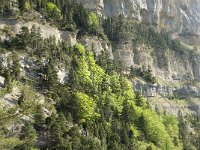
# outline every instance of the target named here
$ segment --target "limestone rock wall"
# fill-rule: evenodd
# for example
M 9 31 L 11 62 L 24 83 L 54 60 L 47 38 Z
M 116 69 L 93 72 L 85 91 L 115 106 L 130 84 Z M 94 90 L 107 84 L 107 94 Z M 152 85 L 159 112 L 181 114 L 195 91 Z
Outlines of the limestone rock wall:
M 104 0 L 75 0 L 79 3 L 81 3 L 85 6 L 84 7 L 89 9 L 93 11 L 95 11 L 100 15 L 102 15 L 102 13 L 104 9 Z
M 124 69 L 129 70 L 131 66 L 136 67 L 140 67 L 144 66 L 146 67 L 150 66 L 154 75 L 163 79 L 167 81 L 177 81 L 191 80 L 200 81 L 200 55 L 199 53 L 192 50 L 191 51 L 187 51 L 177 52 L 172 50 L 166 49 L 154 49 L 145 45 L 135 45 L 134 43 L 128 42 L 124 42 L 126 43 L 120 43 L 116 45 L 113 46 L 113 50 L 114 58 L 115 61 L 120 61 L 122 64 Z
M 189 44 L 193 44 L 199 46 L 200 46 L 199 42 L 200 40 L 199 36 L 200 34 L 200 0 L 77 0 L 78 2 L 83 4 L 86 8 L 92 9 L 90 10 L 96 11 L 102 15 L 109 16 L 118 16 L 122 13 L 126 17 L 146 22 L 156 27 L 159 31 L 163 30 L 169 32 L 173 34 L 177 34 L 180 39 Z
M 52 36 L 54 36 L 57 40 L 66 41 L 71 45 L 74 45 L 76 42 L 76 35 L 77 34 L 66 31 L 61 31 L 59 30 L 55 27 L 51 26 L 48 24 L 46 24 L 34 21 L 27 21 L 29 22 L 14 20 L 16 19 L 6 20 L 1 20 L 0 18 L 0 29 L 3 29 L 5 27 L 10 27 L 15 34 L 20 32 L 21 27 L 25 26 L 29 28 L 30 30 L 34 25 L 36 28 L 40 28 L 42 37 L 44 38 L 48 38 Z
M 111 59 L 115 58 L 113 56 L 112 48 L 111 44 L 106 43 L 104 40 L 96 36 L 85 36 L 77 40 L 79 43 L 83 44 L 86 48 L 87 49 L 94 52 L 97 56 L 101 54 L 101 51 L 107 50 L 109 52 L 110 56 Z

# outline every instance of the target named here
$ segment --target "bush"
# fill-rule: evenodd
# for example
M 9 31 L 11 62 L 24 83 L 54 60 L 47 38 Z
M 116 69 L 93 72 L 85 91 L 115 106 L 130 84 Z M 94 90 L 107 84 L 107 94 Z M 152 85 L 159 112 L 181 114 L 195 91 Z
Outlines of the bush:
M 60 19 L 61 15 L 61 10 L 54 4 L 50 2 L 48 3 L 47 4 L 47 10 L 48 16 L 56 20 Z
M 131 74 L 130 72 L 131 76 L 135 77 L 133 76 L 135 76 L 141 77 L 143 79 L 147 82 L 154 84 L 157 82 L 155 77 L 153 76 L 151 68 L 149 66 L 147 70 L 140 68 L 132 68 L 131 66 Z

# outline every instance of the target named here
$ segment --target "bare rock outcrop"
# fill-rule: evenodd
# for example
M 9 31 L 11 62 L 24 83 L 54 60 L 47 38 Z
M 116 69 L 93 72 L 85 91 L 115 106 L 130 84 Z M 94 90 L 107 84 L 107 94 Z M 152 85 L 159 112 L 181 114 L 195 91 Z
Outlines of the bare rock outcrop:
M 200 38 L 199 39 L 200 31 L 200 0 L 76 0 L 83 4 L 87 8 L 93 11 L 100 12 L 102 16 L 113 16 L 117 17 L 121 14 L 129 18 L 138 20 L 146 22 L 152 25 L 158 29 L 158 31 L 164 31 L 168 32 L 172 34 L 176 34 L 181 40 L 189 44 L 200 46 L 199 44 Z
M 76 43 L 76 33 L 74 33 L 67 31 L 61 31 L 59 30 L 55 27 L 51 26 L 48 24 L 47 23 L 45 24 L 35 21 L 27 21 L 29 22 L 23 21 L 19 21 L 14 19 L 6 20 L 5 19 L 3 20 L 0 19 L 0 29 L 5 29 L 3 28 L 8 27 L 12 29 L 13 33 L 19 33 L 22 27 L 28 27 L 30 30 L 34 25 L 36 28 L 40 28 L 42 37 L 44 38 L 55 37 L 56 39 L 57 40 L 64 41 L 68 43 L 70 44 L 68 45 L 75 45 Z

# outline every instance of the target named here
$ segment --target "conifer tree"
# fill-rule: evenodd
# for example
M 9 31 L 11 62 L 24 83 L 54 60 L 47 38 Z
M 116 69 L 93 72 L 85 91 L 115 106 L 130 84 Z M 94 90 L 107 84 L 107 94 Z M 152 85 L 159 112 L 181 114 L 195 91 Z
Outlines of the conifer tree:
M 24 141 L 22 145 L 18 146 L 21 147 L 18 149 L 30 149 L 34 147 L 35 145 L 36 140 L 37 136 L 36 132 L 31 123 L 29 122 L 27 123 L 23 126 L 21 130 L 21 134 L 20 139 Z

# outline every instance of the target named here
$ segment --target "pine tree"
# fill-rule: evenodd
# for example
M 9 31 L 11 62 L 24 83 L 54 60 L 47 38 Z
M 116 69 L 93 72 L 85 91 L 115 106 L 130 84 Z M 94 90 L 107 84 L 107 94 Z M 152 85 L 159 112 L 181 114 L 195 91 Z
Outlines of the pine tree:
M 24 144 L 19 146 L 21 150 L 22 149 L 30 149 L 34 147 L 35 145 L 36 140 L 37 136 L 36 132 L 31 123 L 29 122 L 27 123 L 22 127 L 21 132 L 20 139 L 24 141 Z
M 37 129 L 35 130 L 40 132 L 44 130 L 45 124 L 45 118 L 46 120 L 43 109 L 41 105 L 39 105 L 36 107 L 36 111 L 34 115 L 34 119 L 35 123 L 34 121 L 34 128 Z
M 5 86 L 8 93 L 11 92 L 12 88 L 11 77 L 10 71 L 8 70 L 6 70 L 5 73 Z
M 189 149 L 189 145 L 188 132 L 187 125 L 185 120 L 181 113 L 179 113 L 179 138 L 182 139 L 183 145 L 185 150 L 189 150 L 188 147 Z
M 147 138 L 146 129 L 146 123 L 144 115 L 142 114 L 139 118 L 138 122 L 138 126 L 142 132 L 141 138 L 143 139 Z

